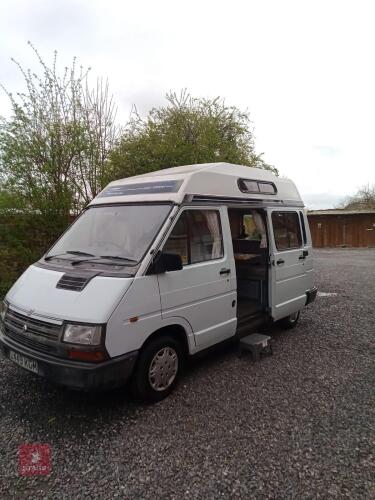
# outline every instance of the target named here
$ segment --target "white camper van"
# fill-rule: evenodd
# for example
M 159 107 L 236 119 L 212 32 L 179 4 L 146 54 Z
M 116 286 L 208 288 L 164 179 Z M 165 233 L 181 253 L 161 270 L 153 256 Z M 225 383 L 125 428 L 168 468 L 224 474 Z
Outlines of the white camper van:
M 225 340 L 246 335 L 268 321 L 280 321 L 288 328 L 297 323 L 301 309 L 315 299 L 311 238 L 303 203 L 293 182 L 275 176 L 269 171 L 224 163 L 211 163 L 173 168 L 112 182 L 97 196 L 40 261 L 30 266 L 10 290 L 1 306 L 0 344 L 6 356 L 25 369 L 67 386 L 84 389 L 111 388 L 130 380 L 137 397 L 153 401 L 162 399 L 173 389 L 187 357 Z

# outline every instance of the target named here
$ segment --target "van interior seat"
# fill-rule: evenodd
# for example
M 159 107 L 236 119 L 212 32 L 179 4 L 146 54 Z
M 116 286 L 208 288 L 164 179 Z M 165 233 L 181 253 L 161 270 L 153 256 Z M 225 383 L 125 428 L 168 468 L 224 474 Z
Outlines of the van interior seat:
M 254 240 L 250 240 L 239 238 L 237 238 L 233 240 L 233 245 L 234 253 L 241 253 L 245 254 L 258 253 L 260 249 L 260 241 Z

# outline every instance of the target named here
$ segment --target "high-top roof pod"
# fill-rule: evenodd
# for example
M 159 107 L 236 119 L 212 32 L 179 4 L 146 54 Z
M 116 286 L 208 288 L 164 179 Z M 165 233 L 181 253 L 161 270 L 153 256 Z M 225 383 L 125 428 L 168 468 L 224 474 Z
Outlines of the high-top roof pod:
M 241 201 L 255 200 L 260 201 L 267 200 L 267 204 L 303 206 L 302 200 L 294 183 L 288 179 L 278 177 L 268 170 L 227 163 L 208 163 L 170 168 L 112 182 L 93 200 L 91 204 L 96 204 L 166 201 L 180 204 L 186 201 L 223 200 L 227 201 L 234 200 Z

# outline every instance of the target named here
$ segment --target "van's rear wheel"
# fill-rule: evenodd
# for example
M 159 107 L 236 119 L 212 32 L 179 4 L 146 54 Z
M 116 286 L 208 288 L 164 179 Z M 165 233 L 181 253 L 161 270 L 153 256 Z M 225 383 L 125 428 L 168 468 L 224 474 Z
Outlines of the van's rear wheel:
M 286 329 L 290 329 L 294 328 L 297 324 L 299 320 L 300 316 L 300 311 L 298 311 L 280 320 L 278 323 L 282 328 Z
M 178 340 L 169 335 L 163 335 L 151 340 L 143 349 L 140 354 L 135 371 L 132 378 L 132 392 L 136 398 L 148 402 L 154 402 L 162 400 L 172 392 L 177 383 L 182 368 L 183 360 L 183 350 Z

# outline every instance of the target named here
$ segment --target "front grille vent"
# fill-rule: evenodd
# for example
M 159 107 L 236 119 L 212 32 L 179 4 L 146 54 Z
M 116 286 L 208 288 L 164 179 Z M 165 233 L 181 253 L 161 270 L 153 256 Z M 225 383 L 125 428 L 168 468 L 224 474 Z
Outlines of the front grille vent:
M 42 352 L 49 353 L 53 353 L 57 350 L 53 346 L 46 344 L 42 343 L 24 335 L 19 334 L 12 330 L 6 327 L 5 332 L 6 336 L 18 343 L 30 348 Z
M 57 352 L 57 345 L 62 327 L 62 325 L 52 323 L 33 318 L 19 313 L 9 307 L 4 319 L 5 335 L 12 340 L 27 347 L 43 352 L 54 354 Z
M 5 321 L 5 326 L 17 333 L 22 334 L 24 331 L 40 337 L 53 341 L 57 341 L 61 330 L 61 325 L 51 323 L 33 318 L 19 313 L 9 308 L 6 314 Z
M 64 274 L 58 282 L 55 288 L 57 288 L 79 292 L 83 290 L 91 278 L 91 277 Z

